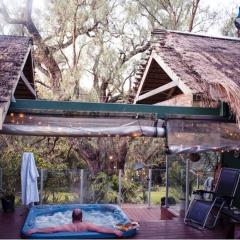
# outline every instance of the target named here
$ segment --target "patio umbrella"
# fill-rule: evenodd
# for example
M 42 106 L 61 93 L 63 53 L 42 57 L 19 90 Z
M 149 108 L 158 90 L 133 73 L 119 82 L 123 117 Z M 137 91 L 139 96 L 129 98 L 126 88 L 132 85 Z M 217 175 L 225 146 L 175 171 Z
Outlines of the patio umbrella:
M 35 164 L 35 161 L 33 153 L 29 152 L 24 152 L 22 158 L 21 173 L 21 177 L 22 197 L 22 204 L 24 205 L 28 205 L 32 203 L 37 202 L 39 201 L 39 197 L 37 185 L 37 179 L 39 176 L 38 171 Z

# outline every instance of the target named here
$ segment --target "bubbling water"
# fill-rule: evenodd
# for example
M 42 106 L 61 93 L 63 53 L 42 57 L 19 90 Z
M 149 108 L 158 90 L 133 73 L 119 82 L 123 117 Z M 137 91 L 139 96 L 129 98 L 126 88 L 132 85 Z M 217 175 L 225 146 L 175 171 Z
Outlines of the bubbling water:
M 117 223 L 122 223 L 122 219 L 118 211 L 113 211 L 115 212 L 109 211 L 92 210 L 84 211 L 83 209 L 83 222 L 89 222 L 93 223 L 97 225 L 108 227 L 114 227 Z M 35 220 L 35 224 L 34 224 L 36 228 L 41 228 L 58 226 L 60 225 L 72 223 L 72 213 L 71 209 L 66 211 L 61 211 L 53 213 L 55 214 L 49 215 L 41 215 L 36 217 Z

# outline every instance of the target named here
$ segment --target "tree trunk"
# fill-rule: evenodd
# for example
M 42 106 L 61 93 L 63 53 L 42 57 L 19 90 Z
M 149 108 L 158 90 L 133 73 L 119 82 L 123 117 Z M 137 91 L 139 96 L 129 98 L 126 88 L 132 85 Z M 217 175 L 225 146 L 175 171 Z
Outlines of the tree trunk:
M 34 42 L 38 48 L 35 54 L 36 55 L 36 59 L 41 66 L 41 62 L 42 63 L 49 74 L 48 77 L 50 77 L 51 86 L 53 91 L 58 91 L 60 86 L 61 76 L 61 71 L 57 63 L 47 45 L 43 42 L 42 36 L 40 34 L 33 21 L 31 16 L 32 10 L 32 1 L 34 0 L 28 0 L 26 4 L 25 13 L 22 19 L 15 19 L 10 17 L 6 8 L 2 1 L 1 4 L 0 9 L 1 7 L 1 13 L 3 16 L 5 21 L 10 24 L 19 24 L 25 26 L 29 33 L 33 38 Z
M 125 138 L 113 138 L 99 137 L 96 146 L 92 146 L 87 143 L 75 144 L 74 148 L 82 159 L 86 162 L 89 169 L 92 175 L 95 176 L 98 172 L 103 171 L 110 175 L 116 174 L 119 168 L 124 170 L 124 167 L 128 150 L 128 140 Z

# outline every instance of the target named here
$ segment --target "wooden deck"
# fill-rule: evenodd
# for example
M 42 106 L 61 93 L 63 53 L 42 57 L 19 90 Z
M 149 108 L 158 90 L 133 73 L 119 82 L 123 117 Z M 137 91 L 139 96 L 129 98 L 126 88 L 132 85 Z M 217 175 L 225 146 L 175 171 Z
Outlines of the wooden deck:
M 140 222 L 140 229 L 138 233 L 135 237 L 135 239 L 195 239 L 215 239 L 232 238 L 233 236 L 229 235 L 229 229 L 224 228 L 221 226 L 212 231 L 200 231 L 192 228 L 188 226 L 184 225 L 182 218 L 173 218 L 170 214 L 170 216 L 163 211 L 160 211 L 159 207 L 152 208 L 140 207 L 126 205 L 121 206 L 130 219 Z M 27 210 L 23 208 L 17 208 L 14 213 L 6 213 L 0 212 L 0 239 L 20 239 L 20 231 L 25 219 L 27 214 Z M 165 218 L 166 219 L 172 219 L 170 220 L 161 220 Z

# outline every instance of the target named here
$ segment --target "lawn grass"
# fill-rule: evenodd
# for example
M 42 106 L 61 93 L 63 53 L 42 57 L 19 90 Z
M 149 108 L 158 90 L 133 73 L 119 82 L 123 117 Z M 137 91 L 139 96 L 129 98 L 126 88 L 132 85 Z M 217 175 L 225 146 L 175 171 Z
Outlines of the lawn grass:
M 159 205 L 162 197 L 165 197 L 166 193 L 166 189 L 161 187 L 159 191 L 152 191 L 151 194 L 151 204 L 155 205 Z M 169 188 L 169 197 L 173 197 L 176 201 L 177 203 L 179 200 L 179 195 L 176 190 L 177 189 L 171 188 Z

